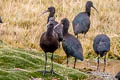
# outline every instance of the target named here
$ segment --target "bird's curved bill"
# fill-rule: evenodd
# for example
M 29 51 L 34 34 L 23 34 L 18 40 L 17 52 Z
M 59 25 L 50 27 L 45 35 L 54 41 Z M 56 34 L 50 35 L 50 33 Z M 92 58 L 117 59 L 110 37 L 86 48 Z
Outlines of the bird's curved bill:
M 95 12 L 99 13 L 97 9 L 93 6 L 92 7 L 97 11 Z
M 46 13 L 50 11 L 46 10 L 39 15 L 41 16 Z

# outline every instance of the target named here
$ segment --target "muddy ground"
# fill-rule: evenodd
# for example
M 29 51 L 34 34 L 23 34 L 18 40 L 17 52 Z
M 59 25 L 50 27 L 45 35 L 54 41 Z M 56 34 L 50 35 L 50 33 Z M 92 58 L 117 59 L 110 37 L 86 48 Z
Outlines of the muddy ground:
M 85 60 L 81 62 L 82 61 L 77 60 L 76 68 L 85 72 L 89 73 L 90 74 L 97 75 L 103 78 L 105 79 L 103 80 L 117 80 L 113 77 L 120 71 L 120 60 L 107 60 L 107 64 L 105 70 L 106 68 L 105 72 L 103 72 L 104 64 L 104 60 L 102 59 L 101 58 L 100 63 L 99 72 L 97 69 L 97 59 L 92 60 L 94 59 L 90 60 Z M 74 61 L 74 59 L 70 60 L 70 61 L 68 65 L 69 67 L 73 67 Z M 65 61 L 64 64 L 66 64 Z

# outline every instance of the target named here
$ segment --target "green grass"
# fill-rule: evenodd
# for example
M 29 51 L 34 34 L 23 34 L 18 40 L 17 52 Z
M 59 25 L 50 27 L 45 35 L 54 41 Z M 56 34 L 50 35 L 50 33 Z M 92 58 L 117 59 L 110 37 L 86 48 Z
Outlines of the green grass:
M 56 63 L 54 63 L 54 69 L 57 74 L 56 75 L 52 75 L 49 73 L 47 73 L 44 77 L 42 73 L 43 72 L 39 72 L 44 70 L 44 54 L 39 53 L 41 52 L 35 51 L 30 51 L 22 49 L 17 48 L 13 48 L 10 46 L 6 44 L 1 41 L 0 42 L 0 80 L 30 80 L 32 78 L 41 78 L 45 80 L 49 80 L 53 79 L 64 80 L 68 79 L 77 80 L 82 80 L 88 78 L 88 75 L 84 73 L 66 66 Z M 49 57 L 51 56 L 49 53 L 48 57 L 49 59 L 48 59 L 47 70 L 49 71 L 51 66 L 50 61 L 50 58 Z M 56 58 L 59 56 L 55 56 Z

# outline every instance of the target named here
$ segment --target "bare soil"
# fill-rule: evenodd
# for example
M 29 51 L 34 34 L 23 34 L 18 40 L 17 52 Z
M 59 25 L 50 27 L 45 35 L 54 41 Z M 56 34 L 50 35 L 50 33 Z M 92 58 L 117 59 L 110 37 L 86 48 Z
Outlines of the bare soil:
M 106 68 L 104 69 L 106 69 L 104 73 L 103 71 L 104 65 L 104 61 L 102 60 L 100 60 L 99 72 L 97 69 L 97 59 L 93 59 L 95 60 L 85 60 L 81 62 L 82 61 L 77 60 L 76 67 L 76 69 L 78 69 L 91 74 L 96 75 L 97 75 L 104 78 L 104 80 L 115 80 L 114 76 L 120 71 L 120 60 L 107 60 Z M 73 67 L 74 63 L 74 60 L 70 60 L 70 61 L 68 65 L 69 67 Z

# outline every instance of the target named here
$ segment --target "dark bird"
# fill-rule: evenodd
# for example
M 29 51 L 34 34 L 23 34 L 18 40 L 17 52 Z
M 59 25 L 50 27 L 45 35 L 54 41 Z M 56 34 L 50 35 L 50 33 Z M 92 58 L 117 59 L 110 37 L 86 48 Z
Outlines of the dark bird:
M 47 54 L 48 52 L 52 53 L 51 60 L 52 66 L 50 71 L 53 75 L 54 74 L 53 67 L 53 54 L 55 50 L 59 48 L 59 42 L 55 33 L 54 32 L 54 22 L 52 20 L 51 18 L 47 25 L 47 31 L 43 33 L 40 39 L 40 46 L 45 53 L 45 70 L 43 71 L 43 75 L 45 75 L 47 71 L 46 70 L 47 58 Z
M 49 12 L 49 17 L 48 15 L 47 24 L 49 22 L 49 18 L 52 17 L 54 17 L 56 9 L 55 11 L 55 7 L 51 6 L 52 7 L 48 7 L 48 9 L 44 11 L 41 15 L 43 15 L 45 13 Z M 54 25 L 58 24 L 57 20 L 56 22 L 55 20 Z
M 56 26 L 56 29 L 55 30 L 57 30 L 58 32 L 60 32 L 60 33 L 56 33 L 58 35 L 58 40 L 59 40 L 59 42 L 62 41 L 63 35 L 61 35 L 61 30 L 62 30 L 62 27 L 61 27 L 57 25 L 58 23 L 57 21 L 55 21 L 55 19 L 52 19 L 53 21 L 54 26 Z M 47 24 L 49 21 L 51 17 L 54 18 L 54 14 L 55 14 L 55 8 L 52 6 L 48 8 L 48 10 L 45 10 L 41 15 L 43 15 L 45 13 L 49 12 L 50 13 L 48 17 Z M 59 28 L 58 31 L 57 28 Z M 57 25 L 57 26 L 56 25 Z
M 97 53 L 98 57 L 98 61 L 96 62 L 98 62 L 97 71 L 99 68 L 99 58 L 105 56 L 104 59 L 104 70 L 102 71 L 105 71 L 106 63 L 106 55 L 107 53 L 110 49 L 110 39 L 107 35 L 103 34 L 100 34 L 96 36 L 94 40 L 93 47 L 94 51 Z
M 116 78 L 119 80 L 120 80 L 120 72 L 118 72 L 115 77 Z
M 75 57 L 74 66 L 73 68 L 75 68 L 76 63 L 77 59 L 80 59 L 82 62 L 84 58 L 83 57 L 83 51 L 82 46 L 79 40 L 71 34 L 68 32 L 69 26 L 69 20 L 66 18 L 65 18 L 61 20 L 61 24 L 63 25 L 63 37 L 62 46 L 67 56 L 67 66 L 68 64 L 68 58 L 71 56 Z
M 1 17 L 0 18 L 0 23 L 3 23 Z
M 76 16 L 75 17 L 72 22 L 74 33 L 77 37 L 78 39 L 78 34 L 80 33 L 84 34 L 85 37 L 85 35 L 88 31 L 90 27 L 90 21 L 91 7 L 92 7 L 98 12 L 96 8 L 93 6 L 93 2 L 91 1 L 87 1 L 86 5 L 86 9 L 85 12 L 81 12 Z

